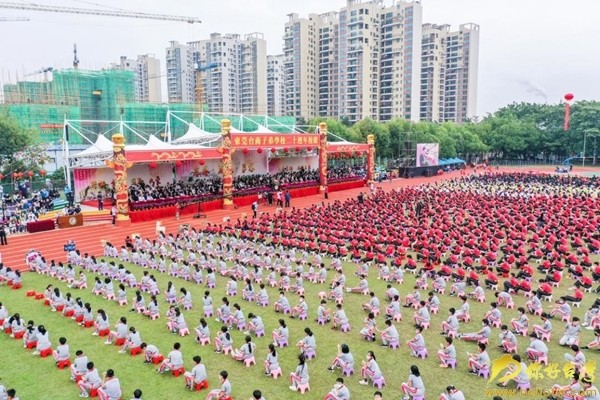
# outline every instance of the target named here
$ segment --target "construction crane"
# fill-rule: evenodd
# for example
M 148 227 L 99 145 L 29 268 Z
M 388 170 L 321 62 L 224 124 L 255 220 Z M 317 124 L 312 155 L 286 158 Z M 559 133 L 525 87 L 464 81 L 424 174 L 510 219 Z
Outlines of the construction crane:
M 25 75 L 25 77 L 27 77 L 43 73 L 44 75 L 44 82 L 48 82 L 48 72 L 51 72 L 55 69 L 52 67 L 42 67 L 42 68 L 38 70 L 31 73 Z
M 18 21 L 16 22 L 30 21 L 30 19 L 26 17 L 0 17 L 0 22 L 9 22 Z
M 199 62 L 195 63 L 196 79 L 196 92 L 199 111 L 203 111 L 203 90 L 201 76 L 202 72 L 218 67 L 218 63 L 210 63 L 203 65 Z
M 43 5 L 28 3 L 0 2 L 0 8 L 25 10 L 45 12 L 66 13 L 74 14 L 93 15 L 113 17 L 161 20 L 167 21 L 186 22 L 191 24 L 196 23 L 201 23 L 200 19 L 195 17 L 166 15 L 162 14 L 156 14 L 119 10 L 110 10 L 92 9 L 73 7 L 66 7 Z
M 77 46 L 75 42 L 73 50 L 73 67 L 74 69 L 78 69 L 79 61 L 80 63 L 77 53 Z

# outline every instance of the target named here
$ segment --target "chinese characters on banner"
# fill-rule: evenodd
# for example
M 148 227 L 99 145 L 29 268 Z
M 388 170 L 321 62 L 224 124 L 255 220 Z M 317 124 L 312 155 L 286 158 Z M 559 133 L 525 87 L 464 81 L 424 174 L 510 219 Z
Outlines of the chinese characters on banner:
M 248 146 L 252 147 L 269 146 L 318 146 L 319 142 L 319 134 L 244 134 L 232 133 L 232 147 L 244 147 Z

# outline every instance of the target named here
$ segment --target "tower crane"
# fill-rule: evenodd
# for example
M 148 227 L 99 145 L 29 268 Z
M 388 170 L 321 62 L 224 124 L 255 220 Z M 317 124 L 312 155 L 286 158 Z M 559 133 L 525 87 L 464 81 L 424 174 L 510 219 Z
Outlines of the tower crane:
M 167 21 L 186 22 L 191 24 L 196 23 L 201 23 L 200 19 L 195 17 L 166 15 L 162 14 L 157 14 L 119 10 L 111 10 L 91 9 L 75 7 L 67 7 L 43 5 L 28 3 L 0 2 L 0 8 L 36 11 L 44 12 L 67 13 L 73 14 L 94 15 L 112 17 L 161 20 Z
M 218 63 L 209 63 L 202 65 L 199 61 L 195 63 L 196 79 L 196 92 L 199 111 L 204 111 L 202 110 L 203 104 L 203 89 L 202 85 L 201 76 L 202 72 L 218 67 Z
M 36 75 L 42 73 L 44 74 L 44 82 L 48 82 L 48 72 L 51 72 L 55 69 L 52 67 L 42 67 L 42 68 L 38 70 L 31 73 L 25 75 L 25 77 Z
M 9 22 L 18 21 L 16 22 L 30 21 L 30 19 L 26 17 L 0 17 L 0 22 Z

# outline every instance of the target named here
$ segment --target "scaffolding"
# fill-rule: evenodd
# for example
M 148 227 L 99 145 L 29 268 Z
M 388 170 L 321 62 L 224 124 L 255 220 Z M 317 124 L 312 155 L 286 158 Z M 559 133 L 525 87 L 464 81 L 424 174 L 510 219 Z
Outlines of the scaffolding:
M 62 139 L 63 133 L 63 124 L 65 118 L 72 119 L 81 119 L 80 109 L 76 106 L 62 106 L 42 104 L 5 104 L 0 106 L 0 111 L 15 119 L 22 126 L 30 129 L 39 135 L 40 141 L 44 143 L 57 143 Z M 81 140 L 72 144 L 84 144 Z
M 61 100 L 68 101 L 75 99 L 81 111 L 81 119 L 96 120 L 114 120 L 123 117 L 125 104 L 135 102 L 135 77 L 133 71 L 117 70 L 87 71 L 76 69 L 66 69 L 53 72 L 52 92 L 58 105 Z

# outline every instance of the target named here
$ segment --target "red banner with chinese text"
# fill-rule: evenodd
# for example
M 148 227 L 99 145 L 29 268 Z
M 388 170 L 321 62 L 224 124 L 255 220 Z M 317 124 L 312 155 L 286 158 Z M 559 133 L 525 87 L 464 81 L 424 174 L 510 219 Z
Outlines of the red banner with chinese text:
M 132 162 L 170 162 L 190 160 L 211 159 L 221 159 L 221 154 L 215 147 L 210 149 L 194 150 L 186 150 L 185 149 L 179 150 L 167 150 L 163 151 L 159 150 L 144 150 L 140 151 L 130 150 L 126 152 L 127 161 Z
M 232 143 L 232 148 L 247 148 L 270 147 L 278 148 L 303 146 L 308 147 L 317 147 L 319 143 L 319 134 L 259 134 L 237 133 L 231 133 Z

